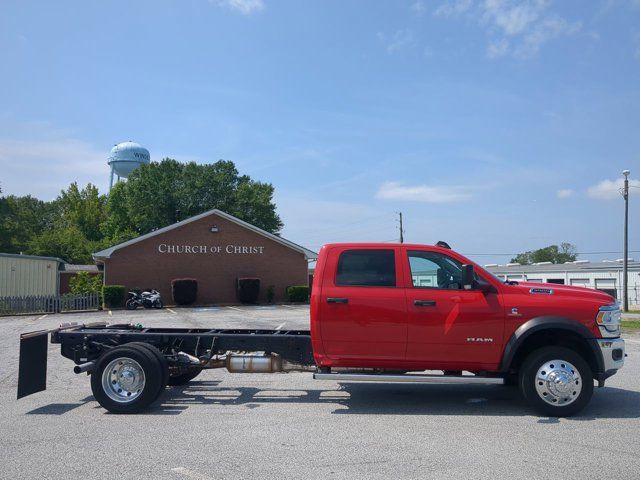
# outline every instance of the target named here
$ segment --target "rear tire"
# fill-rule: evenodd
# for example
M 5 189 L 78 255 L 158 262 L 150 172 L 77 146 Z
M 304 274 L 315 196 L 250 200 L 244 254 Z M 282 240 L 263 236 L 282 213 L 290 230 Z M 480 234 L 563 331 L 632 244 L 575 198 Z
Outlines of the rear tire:
M 162 369 L 159 361 L 150 350 L 140 345 L 127 344 L 108 351 L 98 359 L 91 376 L 91 386 L 94 397 L 102 407 L 112 413 L 125 414 L 138 413 L 150 405 L 158 395 L 162 381 Z
M 179 386 L 184 385 L 188 383 L 195 378 L 201 373 L 202 369 L 196 369 L 179 374 L 170 376 L 168 381 L 168 385 L 173 386 Z
M 158 361 L 159 362 L 162 375 L 161 384 L 158 392 L 154 400 L 158 398 L 163 392 L 168 384 L 169 376 L 168 362 L 165 356 L 161 353 L 159 349 L 153 345 L 149 343 L 143 342 L 130 342 L 125 345 L 136 345 L 146 349 L 153 354 Z
M 573 350 L 562 347 L 551 346 L 539 349 L 531 353 L 525 360 L 520 370 L 519 377 L 519 386 L 522 394 L 529 405 L 542 415 L 553 417 L 565 417 L 573 415 L 581 411 L 589 402 L 593 393 L 593 375 L 591 369 L 585 360 Z

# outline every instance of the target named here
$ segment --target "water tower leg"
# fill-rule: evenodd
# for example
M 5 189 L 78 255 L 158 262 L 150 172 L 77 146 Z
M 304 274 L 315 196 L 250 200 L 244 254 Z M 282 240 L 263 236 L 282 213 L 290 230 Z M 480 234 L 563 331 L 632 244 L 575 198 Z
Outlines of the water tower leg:
M 112 188 L 113 184 L 114 171 L 112 166 L 110 174 L 110 181 L 109 192 Z

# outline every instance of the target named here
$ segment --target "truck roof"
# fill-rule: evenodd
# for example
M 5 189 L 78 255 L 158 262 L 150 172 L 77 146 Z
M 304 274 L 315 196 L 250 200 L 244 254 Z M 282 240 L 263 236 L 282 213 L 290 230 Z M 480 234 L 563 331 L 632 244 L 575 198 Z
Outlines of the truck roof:
M 451 252 L 452 250 L 442 247 L 434 245 L 391 242 L 338 242 L 334 243 L 328 243 L 323 245 L 323 247 L 339 247 L 360 248 L 364 247 L 369 248 L 385 248 L 401 246 L 408 248 L 427 248 L 445 252 Z

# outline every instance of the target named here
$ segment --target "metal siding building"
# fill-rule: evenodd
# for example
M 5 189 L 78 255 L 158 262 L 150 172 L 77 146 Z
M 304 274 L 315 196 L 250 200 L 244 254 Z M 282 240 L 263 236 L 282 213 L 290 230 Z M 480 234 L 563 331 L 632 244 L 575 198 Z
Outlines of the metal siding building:
M 33 296 L 58 295 L 59 271 L 64 262 L 59 258 L 0 253 L 0 297 L 15 296 Z
M 561 264 L 544 263 L 529 265 L 521 265 L 515 264 L 499 265 L 493 264 L 485 265 L 486 269 L 503 280 L 510 280 L 561 284 L 591 288 L 605 291 L 620 301 L 622 297 L 623 277 L 623 265 L 621 261 L 611 261 L 593 262 L 579 261 Z M 634 261 L 629 261 L 628 270 L 628 296 L 630 305 L 640 305 L 640 262 Z

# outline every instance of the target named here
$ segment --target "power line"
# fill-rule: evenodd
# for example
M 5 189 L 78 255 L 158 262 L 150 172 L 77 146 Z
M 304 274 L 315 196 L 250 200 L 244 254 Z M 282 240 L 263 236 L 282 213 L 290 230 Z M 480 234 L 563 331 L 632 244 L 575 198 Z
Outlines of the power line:
M 514 256 L 518 255 L 523 252 L 517 253 L 465 253 L 462 255 L 471 256 Z M 594 251 L 592 252 L 577 252 L 576 255 L 586 255 L 607 254 L 622 254 L 622 251 Z M 640 250 L 630 250 L 629 253 L 640 253 Z

